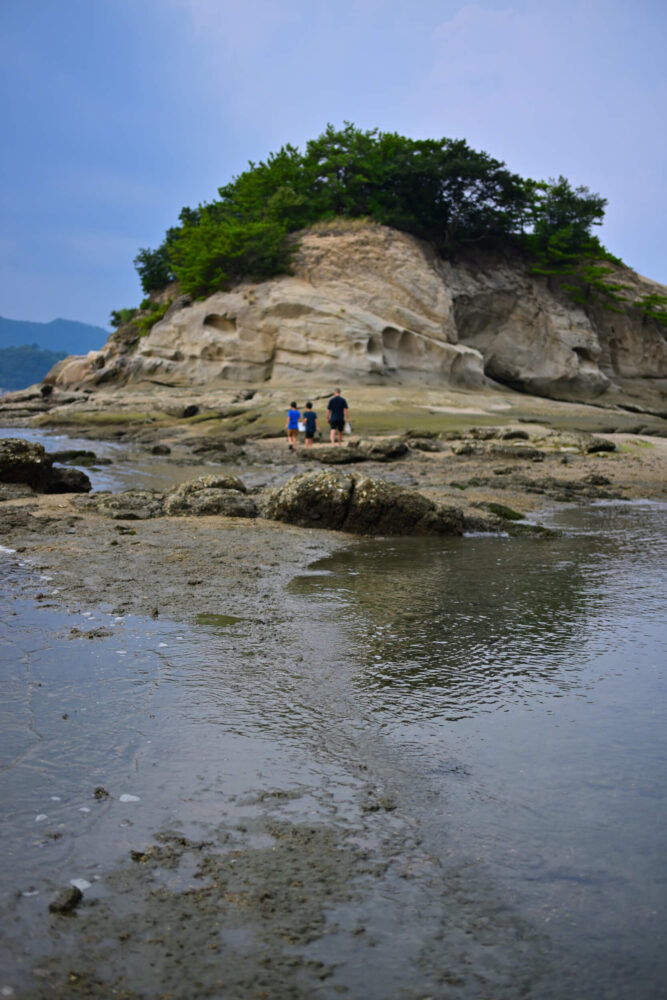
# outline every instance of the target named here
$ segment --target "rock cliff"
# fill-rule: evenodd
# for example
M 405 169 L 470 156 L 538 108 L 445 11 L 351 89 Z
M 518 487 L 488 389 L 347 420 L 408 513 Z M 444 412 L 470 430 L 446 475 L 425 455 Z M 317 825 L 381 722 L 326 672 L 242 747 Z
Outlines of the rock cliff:
M 548 279 L 529 275 L 522 261 L 501 256 L 471 255 L 453 264 L 440 259 L 429 246 L 408 235 L 374 224 L 344 223 L 337 226 L 322 225 L 302 234 L 292 274 L 260 283 L 246 283 L 198 302 L 177 294 L 164 317 L 142 338 L 131 325 L 112 334 L 103 350 L 60 362 L 44 381 L 63 388 L 147 384 L 201 387 L 264 383 L 285 384 L 305 379 L 363 384 L 412 384 L 472 388 L 499 383 L 539 395 L 584 400 L 600 396 L 617 380 L 667 378 L 667 339 L 658 324 L 643 317 L 637 308 L 623 315 L 596 307 L 583 309 L 549 287 Z M 619 276 L 632 302 L 649 293 L 667 294 L 667 289 L 622 267 Z

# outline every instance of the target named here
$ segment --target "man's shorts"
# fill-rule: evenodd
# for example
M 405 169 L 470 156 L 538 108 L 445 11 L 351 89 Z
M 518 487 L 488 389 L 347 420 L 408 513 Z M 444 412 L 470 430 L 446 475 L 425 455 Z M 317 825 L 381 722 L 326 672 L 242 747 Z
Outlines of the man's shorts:
M 306 431 L 305 434 L 305 439 L 313 439 L 314 437 L 315 432 L 314 430 L 312 431 Z
M 344 430 L 345 421 L 343 419 L 339 420 L 333 420 L 333 418 L 330 422 L 330 426 L 332 430 L 343 432 Z

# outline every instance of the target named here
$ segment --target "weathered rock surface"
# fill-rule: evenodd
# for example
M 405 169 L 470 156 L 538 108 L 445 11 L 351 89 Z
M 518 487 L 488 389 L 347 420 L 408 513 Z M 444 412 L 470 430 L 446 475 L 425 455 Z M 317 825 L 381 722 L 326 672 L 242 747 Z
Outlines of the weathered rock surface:
M 2 439 L 0 443 L 0 481 L 8 483 L 24 483 L 36 489 L 43 489 L 49 478 L 52 464 L 43 446 L 20 439 Z
M 357 448 L 332 446 L 330 447 L 323 447 L 308 449 L 303 449 L 300 453 L 300 457 L 305 460 L 312 461 L 318 461 L 324 464 L 333 465 L 355 464 L 368 461 L 369 457 L 365 452 Z
M 84 511 L 93 511 L 116 520 L 144 520 L 164 516 L 190 516 L 221 515 L 231 517 L 257 517 L 257 507 L 255 501 L 247 495 L 246 487 L 238 477 L 231 475 L 207 475 L 174 487 L 165 494 L 151 490 L 128 490 L 117 493 L 101 491 L 84 498 L 75 498 L 72 502 L 77 509 Z
M 254 500 L 247 495 L 246 487 L 238 477 L 230 475 L 207 475 L 190 482 L 182 484 L 170 490 L 165 499 L 164 513 L 171 516 L 190 515 L 221 515 L 235 517 L 257 517 L 257 507 Z
M 403 439 L 395 438 L 388 438 L 383 440 L 369 441 L 360 441 L 351 443 L 344 447 L 335 446 L 310 449 L 302 449 L 301 454 L 302 459 L 319 461 L 325 464 L 333 465 L 352 464 L 369 461 L 386 462 L 393 461 L 408 454 L 409 450 L 407 443 Z M 437 446 L 432 450 L 439 450 Z
M 437 504 L 417 492 L 403 489 L 391 483 L 358 474 L 347 474 L 331 471 L 320 471 L 296 476 L 272 494 L 265 503 L 263 513 L 269 518 L 303 526 L 327 528 L 363 534 L 406 535 L 460 535 L 463 531 L 463 515 L 459 509 Z
M 73 498 L 72 503 L 75 508 L 82 511 L 93 511 L 116 520 L 144 520 L 161 516 L 164 508 L 164 494 L 155 491 L 138 489 L 124 491 L 115 494 L 108 491 L 96 492 L 88 496 Z
M 657 323 L 644 318 L 638 309 L 623 315 L 592 306 L 585 310 L 551 289 L 546 278 L 528 274 L 523 261 L 504 257 L 470 256 L 454 264 L 440 260 L 429 246 L 408 235 L 381 226 L 356 224 L 333 232 L 317 227 L 303 234 L 293 274 L 215 294 L 198 303 L 181 295 L 147 336 L 140 338 L 132 327 L 114 332 L 103 350 L 59 362 L 45 381 L 65 389 L 145 382 L 196 387 L 302 380 L 306 377 L 366 384 L 397 382 L 484 388 L 492 380 L 539 395 L 588 400 L 604 393 L 614 379 L 667 378 L 667 343 Z M 623 268 L 612 278 L 621 282 L 631 303 L 650 293 L 667 294 L 667 288 Z
M 407 444 L 403 439 L 395 438 L 387 438 L 382 440 L 368 441 L 359 441 L 357 445 L 357 449 L 367 456 L 370 460 L 383 462 L 390 461 L 406 456 L 409 450 Z
M 80 466 L 91 467 L 112 464 L 111 459 L 98 457 L 95 452 L 85 449 L 69 449 L 50 453 L 51 460 L 66 465 L 71 464 Z
M 53 468 L 53 457 L 47 453 L 42 445 L 21 439 L 1 439 L 0 444 L 0 482 L 10 484 L 24 484 L 39 492 L 52 493 L 85 492 L 91 490 L 91 483 L 86 474 L 76 469 Z
M 68 886 L 59 892 L 56 897 L 52 900 L 48 907 L 50 912 L 63 914 L 68 913 L 74 910 L 82 900 L 83 896 L 81 889 L 75 886 Z
M 74 468 L 66 468 L 52 467 L 50 473 L 44 492 L 51 493 L 87 493 L 92 489 L 90 478 L 81 470 Z

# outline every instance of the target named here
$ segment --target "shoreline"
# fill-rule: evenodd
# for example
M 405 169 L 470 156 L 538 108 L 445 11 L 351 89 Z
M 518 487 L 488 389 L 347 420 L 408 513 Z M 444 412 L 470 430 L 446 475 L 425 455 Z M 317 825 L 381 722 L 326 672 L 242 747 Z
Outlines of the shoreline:
M 20 436 L 20 428 L 112 442 L 126 470 L 142 464 L 147 484 L 161 490 L 212 472 L 238 476 L 257 500 L 295 476 L 314 469 L 366 474 L 418 493 L 437 503 L 462 509 L 469 527 L 498 531 L 538 519 L 545 505 L 615 499 L 667 499 L 667 419 L 653 418 L 652 434 L 638 426 L 638 415 L 506 393 L 354 388 L 353 434 L 332 457 L 356 457 L 365 449 L 367 461 L 331 465 L 325 440 L 306 453 L 300 442 L 295 455 L 289 452 L 282 430 L 268 427 L 283 397 L 277 390 L 265 391 L 260 414 L 237 404 L 225 411 L 222 396 L 199 396 L 199 413 L 189 419 L 156 411 L 155 421 L 136 416 L 137 393 L 115 394 L 116 418 L 126 404 L 135 415 L 123 425 L 107 423 L 109 397 L 74 401 L 45 415 L 14 417 L 12 435 Z M 208 614 L 220 593 L 234 609 L 260 591 L 264 574 L 268 591 L 274 593 L 288 575 L 304 565 L 304 553 L 333 552 L 360 537 L 322 528 L 303 528 L 263 519 L 213 516 L 114 521 L 72 504 L 70 494 L 33 494 L 15 498 L 0 483 L 0 543 L 33 555 L 44 569 L 68 573 L 68 586 L 79 601 L 94 604 L 101 601 L 138 613 L 190 614 L 194 603 Z M 105 420 L 86 424 L 92 405 Z M 180 413 L 179 392 L 172 394 L 172 411 Z M 138 578 L 130 593 L 118 580 Z M 0 406 L 0 421 L 8 415 L 7 406 Z M 153 455 L 157 445 L 165 454 Z

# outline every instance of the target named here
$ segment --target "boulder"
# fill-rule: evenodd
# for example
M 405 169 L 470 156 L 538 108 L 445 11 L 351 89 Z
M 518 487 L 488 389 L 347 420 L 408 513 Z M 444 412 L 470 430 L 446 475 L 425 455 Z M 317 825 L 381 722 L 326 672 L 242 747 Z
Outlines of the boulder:
M 73 499 L 72 503 L 77 509 L 87 511 L 94 511 L 104 516 L 117 520 L 143 520 L 161 516 L 163 512 L 164 500 L 164 495 L 154 490 L 127 490 L 117 494 L 105 491 Z
M 381 440 L 364 442 L 366 441 L 360 441 L 357 447 L 361 453 L 366 455 L 370 460 L 377 461 L 391 461 L 397 458 L 403 457 L 408 454 L 409 450 L 408 446 L 403 439 L 395 438 L 388 438 Z
M 39 492 L 50 493 L 88 492 L 91 488 L 90 480 L 84 473 L 76 469 L 53 468 L 53 457 L 47 453 L 42 445 L 21 439 L 1 439 L 0 444 L 0 482 L 24 484 Z
M 178 485 L 170 490 L 165 498 L 164 513 L 169 516 L 177 516 L 190 515 L 199 516 L 216 514 L 233 517 L 257 517 L 257 507 L 253 499 L 246 495 L 247 491 L 245 485 L 238 477 L 231 475 L 206 475 L 192 481 Z
M 586 453 L 613 452 L 617 450 L 615 442 L 599 437 L 593 436 L 585 442 L 585 449 Z
M 50 902 L 48 908 L 51 913 L 69 913 L 77 907 L 83 898 L 83 894 L 80 888 L 73 886 L 68 886 L 59 892 L 55 898 Z
M 1 439 L 0 444 L 0 482 L 11 483 L 23 483 L 38 491 L 43 491 L 48 483 L 52 466 L 52 461 L 41 444 L 34 443 L 20 439 Z
M 282 521 L 308 527 L 318 527 L 342 530 L 347 516 L 350 498 L 355 483 L 352 475 L 327 470 L 308 473 L 294 477 L 270 495 L 264 506 L 263 514 L 270 519 Z
M 44 493 L 87 493 L 91 491 L 92 487 L 90 480 L 84 472 L 76 468 L 67 468 L 53 467 L 50 472 L 50 475 L 44 489 Z
M 416 491 L 407 490 L 379 479 L 360 475 L 356 475 L 345 524 L 345 530 L 362 534 L 411 535 L 460 535 L 463 531 L 463 518 L 460 510 L 436 504 Z
M 408 447 L 413 450 L 424 452 L 434 453 L 442 451 L 442 444 L 436 439 L 428 437 L 410 437 L 407 441 Z
M 66 450 L 49 453 L 51 460 L 60 464 L 70 464 L 89 467 L 99 465 L 107 465 L 112 464 L 110 459 L 98 457 L 94 451 L 82 449 L 69 449 Z
M 369 457 L 366 453 L 355 447 L 340 447 L 333 446 L 329 447 L 323 447 L 303 449 L 300 453 L 300 457 L 305 460 L 314 460 L 329 465 L 353 464 L 368 461 Z
M 489 455 L 494 458 L 514 458 L 526 460 L 540 460 L 544 458 L 544 452 L 532 446 L 520 444 L 516 445 L 508 444 L 498 444 L 494 443 L 489 445 L 487 450 Z
M 264 513 L 269 518 L 309 527 L 319 527 L 348 531 L 359 534 L 407 535 L 460 535 L 463 531 L 463 516 L 460 510 L 436 504 L 420 494 L 372 477 L 328 471 L 300 474 L 272 493 L 264 506 Z

